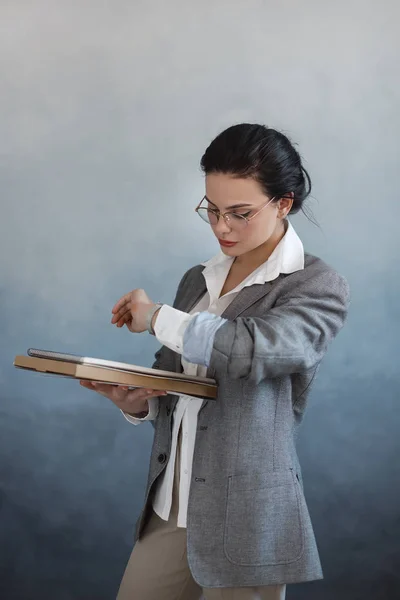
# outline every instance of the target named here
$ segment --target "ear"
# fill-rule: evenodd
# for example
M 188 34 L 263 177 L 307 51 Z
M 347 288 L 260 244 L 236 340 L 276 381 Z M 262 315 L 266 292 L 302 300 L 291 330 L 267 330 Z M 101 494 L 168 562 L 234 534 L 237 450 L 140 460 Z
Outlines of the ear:
M 294 195 L 292 191 L 286 195 L 284 197 L 280 198 L 277 204 L 278 210 L 278 218 L 281 219 L 285 219 L 290 211 L 292 207 L 294 199 Z

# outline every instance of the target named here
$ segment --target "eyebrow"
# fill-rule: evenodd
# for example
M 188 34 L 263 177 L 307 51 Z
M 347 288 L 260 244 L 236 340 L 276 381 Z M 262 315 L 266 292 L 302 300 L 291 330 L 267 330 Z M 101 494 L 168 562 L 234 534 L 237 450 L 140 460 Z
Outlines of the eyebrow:
M 237 208 L 251 207 L 253 205 L 246 203 L 240 203 L 242 204 L 238 204 L 232 205 L 227 207 L 226 210 L 229 210 Z M 204 197 L 207 201 L 208 202 L 214 206 L 219 210 L 217 206 L 205 195 Z

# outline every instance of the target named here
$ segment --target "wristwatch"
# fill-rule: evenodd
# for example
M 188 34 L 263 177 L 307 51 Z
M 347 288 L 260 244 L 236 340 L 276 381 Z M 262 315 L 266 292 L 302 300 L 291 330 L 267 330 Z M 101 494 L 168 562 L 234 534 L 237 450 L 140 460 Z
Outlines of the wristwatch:
M 152 326 L 152 321 L 154 314 L 164 305 L 161 303 L 157 303 L 152 306 L 152 307 L 147 314 L 146 318 L 146 322 L 147 330 L 150 334 L 155 335 L 155 333 Z

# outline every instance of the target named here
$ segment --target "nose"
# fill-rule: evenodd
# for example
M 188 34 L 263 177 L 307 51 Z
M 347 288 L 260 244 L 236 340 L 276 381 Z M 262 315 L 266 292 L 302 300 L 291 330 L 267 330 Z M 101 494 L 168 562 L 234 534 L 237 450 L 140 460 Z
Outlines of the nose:
M 221 216 L 220 217 L 217 224 L 213 227 L 214 231 L 218 238 L 221 234 L 225 233 L 229 233 L 231 232 L 231 228 L 227 223 L 225 219 Z

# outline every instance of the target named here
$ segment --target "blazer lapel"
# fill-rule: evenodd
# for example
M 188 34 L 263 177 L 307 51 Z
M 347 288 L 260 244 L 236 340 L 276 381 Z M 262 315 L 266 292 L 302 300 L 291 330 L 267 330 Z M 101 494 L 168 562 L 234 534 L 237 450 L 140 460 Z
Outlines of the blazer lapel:
M 221 316 L 232 321 L 238 317 L 253 304 L 268 294 L 272 288 L 273 282 L 267 282 L 263 284 L 256 284 L 243 288 L 225 310 Z M 190 312 L 207 290 L 205 280 L 200 269 L 195 280 L 176 302 L 176 308 L 185 312 Z M 176 364 L 177 372 L 182 372 L 181 355 L 176 355 Z M 215 374 L 212 368 L 208 368 L 206 376 L 213 379 Z M 209 401 L 205 398 L 200 410 L 202 410 Z M 177 402 L 177 397 L 173 402 L 172 410 Z
M 195 281 L 183 293 L 180 298 L 177 298 L 176 304 L 176 308 L 182 311 L 186 312 L 190 312 L 200 299 L 207 291 L 206 283 L 201 271 L 199 271 L 196 275 Z
M 267 282 L 263 284 L 254 284 L 251 286 L 246 287 L 242 289 L 228 306 L 221 316 L 226 319 L 233 320 L 239 316 L 253 304 L 268 294 L 272 286 L 272 282 Z
M 272 282 L 267 282 L 263 284 L 255 284 L 244 288 L 238 293 L 234 299 L 228 306 L 222 314 L 221 317 L 229 320 L 233 320 L 237 318 L 252 305 L 269 293 L 272 287 Z M 207 371 L 207 377 L 214 378 L 215 373 L 211 367 Z
M 222 317 L 232 321 L 240 316 L 245 311 L 258 301 L 269 293 L 272 287 L 272 282 L 267 282 L 263 284 L 256 284 L 243 288 L 236 296 L 221 315 Z M 215 372 L 212 367 L 208 367 L 206 376 L 210 378 L 215 378 Z M 200 411 L 208 404 L 209 400 L 205 399 L 202 404 Z
M 222 314 L 221 316 L 230 320 L 235 319 L 252 305 L 262 298 L 267 295 L 272 287 L 273 282 L 267 282 L 263 284 L 255 284 L 244 288 L 240 291 Z M 206 283 L 201 271 L 199 271 L 196 279 L 180 298 L 177 299 L 176 308 L 185 312 L 190 312 L 207 290 Z

